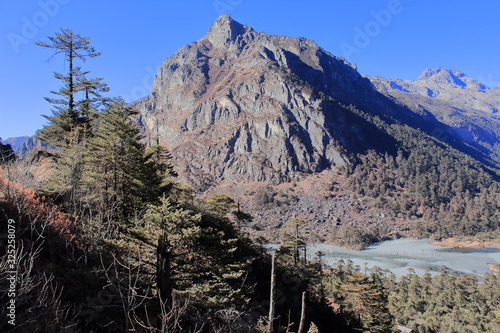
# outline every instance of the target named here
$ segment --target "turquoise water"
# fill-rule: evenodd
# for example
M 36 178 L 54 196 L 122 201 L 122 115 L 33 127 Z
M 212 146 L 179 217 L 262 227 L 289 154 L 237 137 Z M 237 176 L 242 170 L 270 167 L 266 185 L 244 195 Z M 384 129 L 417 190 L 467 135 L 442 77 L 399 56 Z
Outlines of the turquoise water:
M 448 269 L 463 273 L 482 275 L 490 271 L 487 263 L 500 263 L 500 249 L 493 248 L 479 249 L 451 248 L 443 247 L 431 244 L 428 240 L 404 239 L 398 239 L 375 244 L 362 251 L 355 251 L 336 246 L 325 244 L 310 244 L 307 249 L 308 255 L 312 260 L 317 251 L 322 251 L 327 254 L 322 260 L 328 264 L 333 264 L 339 259 L 351 259 L 355 265 L 359 265 L 362 269 L 377 266 L 383 269 L 388 269 L 398 277 L 408 274 L 408 269 L 413 269 L 415 273 L 421 275 L 426 272 L 427 266 L 432 272 L 438 272 L 442 266 L 446 266 Z M 277 245 L 270 245 L 272 249 Z

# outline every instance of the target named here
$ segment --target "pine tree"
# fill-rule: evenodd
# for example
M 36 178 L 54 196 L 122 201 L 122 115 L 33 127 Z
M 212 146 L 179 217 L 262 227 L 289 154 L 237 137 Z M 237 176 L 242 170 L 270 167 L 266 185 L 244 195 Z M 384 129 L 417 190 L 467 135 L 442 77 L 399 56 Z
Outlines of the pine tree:
M 83 120 L 85 121 L 82 125 L 84 132 L 87 136 L 92 134 L 93 124 L 97 117 L 100 107 L 112 102 L 112 99 L 104 97 L 102 93 L 109 91 L 109 87 L 103 82 L 103 78 L 89 79 L 84 75 L 77 77 L 78 85 L 83 94 L 83 98 L 77 103 L 78 112 Z M 89 72 L 84 73 L 88 74 Z
M 303 254 L 304 262 L 305 263 L 307 259 L 306 257 L 307 245 L 305 239 L 301 235 L 300 230 L 306 223 L 303 219 L 299 218 L 294 218 L 286 224 L 288 231 L 283 234 L 280 251 L 284 251 L 285 253 L 291 250 L 295 267 L 298 263 L 300 258 L 300 250 L 303 250 Z
M 211 196 L 205 200 L 208 210 L 215 215 L 219 216 L 224 217 L 228 214 L 231 208 L 235 207 L 235 201 L 231 197 L 226 194 L 222 193 L 218 193 Z
M 52 116 L 43 115 L 51 123 L 42 129 L 41 128 L 39 138 L 49 145 L 56 146 L 61 146 L 68 145 L 71 141 L 70 137 L 78 136 L 79 140 L 85 136 L 88 130 L 88 126 L 91 120 L 87 110 L 78 108 L 77 93 L 86 89 L 86 93 L 87 99 L 90 95 L 90 88 L 94 91 L 104 91 L 99 79 L 92 85 L 87 82 L 86 86 L 84 76 L 90 72 L 82 72 L 81 67 L 75 65 L 75 60 L 79 59 L 84 62 L 88 58 L 93 58 L 100 55 L 90 44 L 90 38 L 80 36 L 69 29 L 61 29 L 61 33 L 57 33 L 52 37 L 48 36 L 50 43 L 41 42 L 37 42 L 36 45 L 55 50 L 54 53 L 48 60 L 59 54 L 63 54 L 68 66 L 68 72 L 66 75 L 59 73 L 54 74 L 55 78 L 61 80 L 64 84 L 62 88 L 58 91 L 52 91 L 52 93 L 59 96 L 58 98 L 46 98 L 47 101 L 54 105 L 53 114 Z
M 354 315 L 359 321 L 364 329 L 370 332 L 391 332 L 393 326 L 392 319 L 387 306 L 387 298 L 382 286 L 371 280 L 365 275 L 360 272 L 356 272 L 347 276 L 340 286 L 343 299 L 342 303 L 346 306 L 346 309 Z
M 158 244 L 158 253 L 166 254 L 170 261 L 171 273 L 170 283 L 164 283 L 160 285 L 170 285 L 177 293 L 190 296 L 193 304 L 210 309 L 218 309 L 226 307 L 241 307 L 247 305 L 250 286 L 245 283 L 245 278 L 250 271 L 251 263 L 258 255 L 249 240 L 239 233 L 229 219 L 203 212 L 183 208 L 168 199 L 162 199 L 161 205 L 155 206 L 150 206 L 144 218 L 146 224 L 143 230 L 156 230 L 156 238 L 162 240 Z M 159 265 L 159 270 L 165 270 L 166 266 Z M 168 248 L 168 253 L 162 250 Z
M 150 188 L 151 184 L 146 185 L 145 178 L 152 176 L 146 169 L 145 158 L 145 145 L 139 141 L 142 139 L 137 128 L 129 116 L 136 114 L 136 110 L 126 107 L 124 100 L 115 100 L 99 117 L 98 124 L 93 137 L 89 139 L 85 155 L 86 167 L 85 180 L 90 196 L 90 200 L 102 216 L 108 215 L 110 219 L 127 224 L 138 210 L 145 208 L 147 201 L 150 197 L 147 193 L 155 188 Z
M 142 178 L 142 181 L 147 191 L 143 192 L 143 199 L 150 203 L 160 203 L 159 199 L 166 193 L 171 191 L 174 187 L 175 183 L 174 179 L 177 175 L 171 162 L 172 156 L 166 148 L 158 143 L 157 144 L 147 147 L 144 154 L 144 167 L 146 171 Z
M 61 148 L 58 152 L 57 163 L 55 164 L 54 171 L 44 189 L 45 193 L 58 198 L 62 203 L 62 205 L 67 213 L 73 214 L 81 216 L 83 208 L 83 198 L 85 194 L 84 187 L 84 173 L 85 163 L 84 159 L 85 141 L 80 143 L 78 137 L 68 138 L 69 144 Z

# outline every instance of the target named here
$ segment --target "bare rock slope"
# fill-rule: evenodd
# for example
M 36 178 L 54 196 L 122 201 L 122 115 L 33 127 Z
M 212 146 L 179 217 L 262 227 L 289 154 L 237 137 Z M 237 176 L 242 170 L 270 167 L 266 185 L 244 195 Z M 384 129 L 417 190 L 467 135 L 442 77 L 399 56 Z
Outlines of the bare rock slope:
M 151 136 L 159 135 L 161 142 L 169 147 L 174 157 L 176 166 L 183 179 L 198 189 L 203 190 L 224 180 L 284 182 L 347 163 L 345 150 L 356 151 L 385 146 L 383 134 L 351 113 L 344 105 L 366 103 L 371 99 L 368 92 L 374 93 L 369 80 L 365 79 L 344 59 L 335 57 L 310 40 L 272 35 L 254 31 L 250 26 L 242 25 L 225 14 L 213 24 L 205 37 L 180 49 L 162 64 L 155 79 L 150 95 L 138 103 L 142 113 L 139 121 Z M 351 91 L 359 91 L 357 100 L 352 98 Z

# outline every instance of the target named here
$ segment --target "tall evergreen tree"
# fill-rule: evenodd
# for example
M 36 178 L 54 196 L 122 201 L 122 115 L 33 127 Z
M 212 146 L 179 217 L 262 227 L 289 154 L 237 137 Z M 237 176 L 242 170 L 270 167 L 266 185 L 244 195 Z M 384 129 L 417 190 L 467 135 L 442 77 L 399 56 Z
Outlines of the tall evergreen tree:
M 361 324 L 362 328 L 370 332 L 391 332 L 394 325 L 387 306 L 387 298 L 382 287 L 365 275 L 360 272 L 355 272 L 351 275 L 348 275 L 341 285 L 342 303 L 345 307 L 347 311 L 351 311 Z
M 171 162 L 172 157 L 166 148 L 158 143 L 148 147 L 145 152 L 144 157 L 144 166 L 148 174 L 144 174 L 143 181 L 148 191 L 142 194 L 149 197 L 143 197 L 150 203 L 158 203 L 163 194 L 168 192 L 172 189 L 174 182 L 173 180 L 177 175 Z
M 167 199 L 162 199 L 161 205 L 150 206 L 144 218 L 146 224 L 142 230 L 156 230 L 155 236 L 158 240 L 157 253 L 159 259 L 168 257 L 169 265 L 166 260 L 158 260 L 158 271 L 164 272 L 171 266 L 171 281 L 159 281 L 158 288 L 162 287 L 165 294 L 171 293 L 172 287 L 177 293 L 191 296 L 193 304 L 211 309 L 216 309 L 226 307 L 247 307 L 252 288 L 251 284 L 246 283 L 246 277 L 250 272 L 252 263 L 258 255 L 249 239 L 240 233 L 230 220 L 222 216 L 200 211 L 196 207 L 192 210 L 183 208 Z
M 125 106 L 124 100 L 118 99 L 111 103 L 105 111 L 100 115 L 97 128 L 93 137 L 89 139 L 86 151 L 86 183 L 91 193 L 90 200 L 102 214 L 107 214 L 110 219 L 119 220 L 123 223 L 127 222 L 137 211 L 145 206 L 144 199 L 151 188 L 146 187 L 144 181 L 148 173 L 145 169 L 146 165 L 144 159 L 145 145 L 140 142 L 142 138 L 137 127 L 132 123 L 130 116 L 138 112 Z
M 57 163 L 55 164 L 54 171 L 51 175 L 50 180 L 45 186 L 44 191 L 51 196 L 57 197 L 67 213 L 81 215 L 83 207 L 83 195 L 84 197 L 83 179 L 85 163 L 84 158 L 85 142 L 80 142 L 76 137 L 68 137 L 68 145 L 61 148 L 58 152 Z
M 285 225 L 289 231 L 284 233 L 282 237 L 281 250 L 285 251 L 290 250 L 292 251 L 294 261 L 294 265 L 297 266 L 300 258 L 300 251 L 302 250 L 304 254 L 304 264 L 306 261 L 306 257 L 307 245 L 304 238 L 301 235 L 300 229 L 307 223 L 303 219 L 299 218 L 294 218 Z
M 85 127 L 86 133 L 91 132 L 93 124 L 91 122 L 96 119 L 100 107 L 112 101 L 112 99 L 104 97 L 102 93 L 109 91 L 109 87 L 103 82 L 103 78 L 90 79 L 84 75 L 78 77 L 77 80 L 79 87 L 83 94 L 83 98 L 77 103 L 78 111 L 85 123 L 83 124 Z M 84 74 L 90 73 L 88 72 Z
M 86 133 L 88 124 L 90 123 L 89 115 L 78 108 L 77 93 L 86 89 L 90 89 L 91 85 L 86 86 L 82 84 L 83 78 L 89 72 L 83 72 L 81 67 L 75 65 L 75 60 L 79 59 L 84 62 L 88 58 L 93 58 L 100 55 L 90 44 L 90 38 L 81 36 L 68 29 L 61 29 L 61 33 L 56 33 L 55 36 L 49 37 L 49 43 L 41 42 L 37 42 L 36 45 L 55 50 L 54 53 L 48 60 L 59 54 L 63 54 L 68 66 L 68 70 L 67 74 L 55 73 L 55 77 L 64 83 L 63 87 L 58 91 L 50 91 L 59 98 L 46 98 L 46 100 L 54 105 L 53 114 L 52 116 L 43 115 L 51 123 L 40 130 L 39 138 L 49 145 L 58 146 L 68 145 L 71 141 L 70 137 L 74 136 L 75 131 L 80 138 L 84 137 Z M 102 89 L 102 84 L 97 80 L 98 87 L 93 87 L 94 91 Z

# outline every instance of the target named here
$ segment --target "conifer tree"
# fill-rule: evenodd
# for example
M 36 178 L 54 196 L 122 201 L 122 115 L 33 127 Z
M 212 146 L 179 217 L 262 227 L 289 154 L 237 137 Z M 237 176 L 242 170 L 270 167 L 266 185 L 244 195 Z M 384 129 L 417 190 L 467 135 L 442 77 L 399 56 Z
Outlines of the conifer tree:
M 92 123 L 96 118 L 100 107 L 112 102 L 112 99 L 104 97 L 102 93 L 109 91 L 109 87 L 103 82 L 104 78 L 98 78 L 92 79 L 88 78 L 84 75 L 77 77 L 78 85 L 83 94 L 83 99 L 77 102 L 78 111 L 82 118 L 86 123 L 83 124 L 85 132 L 91 134 L 92 132 Z M 89 72 L 84 73 L 88 74 Z
M 207 207 L 209 211 L 218 216 L 224 217 L 229 213 L 230 209 L 235 206 L 235 201 L 231 197 L 226 194 L 222 193 L 219 193 L 212 195 L 208 198 L 205 201 L 208 207 Z
M 177 175 L 171 162 L 172 157 L 168 150 L 158 143 L 147 148 L 144 155 L 144 166 L 147 171 L 143 178 L 144 185 L 149 190 L 144 193 L 144 199 L 150 203 L 160 203 L 159 200 L 164 193 L 170 192 L 174 185 L 174 179 Z
M 59 54 L 63 54 L 65 60 L 68 65 L 68 70 L 67 74 L 56 73 L 53 75 L 64 83 L 63 87 L 58 91 L 50 92 L 60 97 L 56 98 L 46 98 L 46 100 L 54 105 L 53 114 L 52 116 L 43 115 L 51 123 L 40 130 L 39 138 L 47 144 L 54 146 L 62 146 L 67 145 L 71 142 L 70 138 L 76 134 L 81 138 L 85 136 L 90 119 L 86 111 L 79 110 L 78 106 L 77 93 L 87 88 L 87 97 L 91 87 L 96 91 L 102 90 L 103 86 L 99 80 L 92 85 L 82 85 L 85 76 L 89 72 L 83 72 L 80 66 L 76 66 L 75 61 L 78 59 L 84 62 L 88 58 L 93 58 L 100 55 L 90 44 L 90 38 L 75 34 L 71 29 L 61 29 L 61 32 L 49 37 L 49 43 L 43 42 L 37 42 L 36 45 L 55 50 L 54 53 L 48 60 Z
M 281 246 L 281 250 L 286 252 L 291 249 L 294 261 L 294 265 L 297 266 L 300 258 L 300 250 L 304 250 L 303 251 L 304 264 L 307 260 L 306 256 L 307 246 L 305 240 L 301 235 L 300 230 L 306 223 L 303 219 L 299 218 L 294 218 L 286 224 L 288 230 L 290 231 L 284 233 L 282 239 Z
M 383 287 L 379 285 L 360 272 L 355 272 L 345 279 L 341 285 L 341 289 L 343 297 L 343 302 L 348 310 L 353 312 L 358 318 L 363 328 L 371 332 L 391 332 L 393 326 L 392 319 L 387 306 L 387 298 L 384 293 Z
M 145 178 L 149 176 L 144 159 L 145 145 L 140 142 L 141 138 L 138 128 L 132 123 L 130 116 L 136 114 L 136 110 L 126 107 L 123 100 L 117 99 L 109 105 L 107 109 L 100 115 L 98 125 L 93 136 L 89 139 L 85 155 L 86 165 L 86 183 L 91 196 L 90 200 L 102 215 L 108 215 L 111 219 L 127 223 L 139 209 L 144 208 L 146 203 L 143 199 L 150 196 L 144 194 L 150 190 L 145 186 Z
M 171 270 L 170 281 L 159 281 L 158 287 L 162 289 L 163 295 L 170 294 L 172 288 L 178 293 L 192 297 L 193 304 L 211 309 L 226 307 L 240 307 L 248 303 L 251 286 L 245 283 L 245 279 L 251 268 L 251 264 L 257 257 L 257 253 L 249 240 L 239 233 L 229 219 L 195 210 L 185 209 L 174 203 L 169 199 L 162 199 L 160 205 L 150 206 L 144 218 L 145 222 L 144 230 L 156 230 L 154 238 L 158 239 L 157 253 L 160 259 L 169 259 L 158 262 L 158 272 Z
M 75 137 L 68 137 L 68 145 L 61 148 L 58 152 L 57 162 L 55 166 L 49 182 L 45 186 L 44 191 L 49 194 L 59 198 L 66 212 L 72 214 L 80 215 L 83 209 L 84 183 L 84 169 L 85 163 L 84 158 L 85 142 L 77 142 L 80 140 Z

